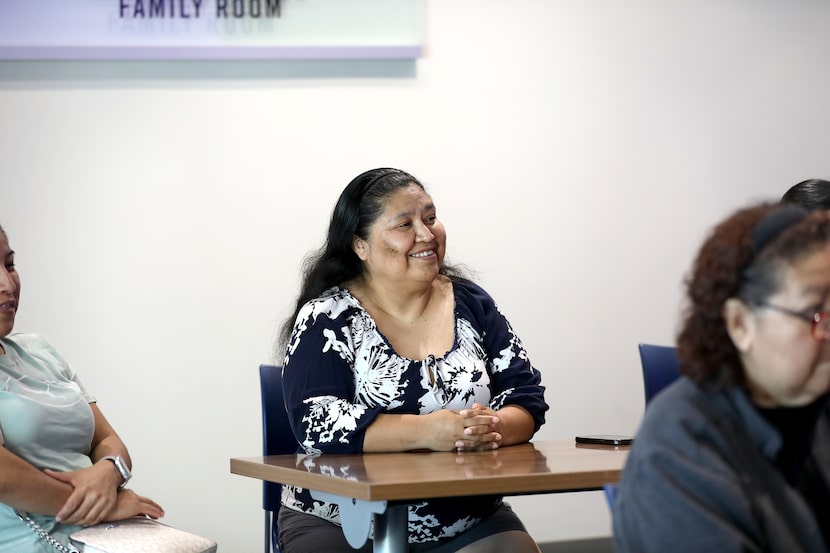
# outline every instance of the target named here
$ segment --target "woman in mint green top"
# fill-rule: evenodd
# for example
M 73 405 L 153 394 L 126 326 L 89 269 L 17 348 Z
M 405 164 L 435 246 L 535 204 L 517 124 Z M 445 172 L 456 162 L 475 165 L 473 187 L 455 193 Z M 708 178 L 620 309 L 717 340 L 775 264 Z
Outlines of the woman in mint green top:
M 73 369 L 45 337 L 34 334 L 11 334 L 19 304 L 20 280 L 6 234 L 0 226 L 0 406 L 0 551 L 45 552 L 55 551 L 34 533 L 14 511 L 26 512 L 62 544 L 68 543 L 68 535 L 83 526 L 140 515 L 156 518 L 163 516 L 163 510 L 158 504 L 123 487 L 130 475 L 131 462 L 127 449 L 95 403 L 95 398 L 84 388 Z

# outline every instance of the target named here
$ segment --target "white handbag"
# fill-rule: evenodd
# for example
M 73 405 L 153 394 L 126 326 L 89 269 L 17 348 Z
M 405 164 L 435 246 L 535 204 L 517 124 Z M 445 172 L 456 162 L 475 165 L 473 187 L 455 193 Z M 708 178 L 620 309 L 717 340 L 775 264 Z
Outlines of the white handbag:
M 144 517 L 136 517 L 119 521 L 104 523 L 84 528 L 70 535 L 70 543 L 68 547 L 57 541 L 27 514 L 16 511 L 18 517 L 29 525 L 32 530 L 59 552 L 64 553 L 217 553 L 217 544 L 210 539 L 177 529 Z

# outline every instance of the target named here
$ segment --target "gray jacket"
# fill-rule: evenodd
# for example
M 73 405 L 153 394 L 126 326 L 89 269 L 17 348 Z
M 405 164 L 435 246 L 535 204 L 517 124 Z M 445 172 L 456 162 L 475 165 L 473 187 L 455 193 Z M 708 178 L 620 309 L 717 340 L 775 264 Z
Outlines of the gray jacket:
M 613 515 L 614 540 L 618 553 L 679 552 L 738 552 L 827 553 L 821 527 L 830 524 L 830 513 L 823 513 L 823 520 L 817 520 L 804 498 L 788 484 L 773 462 L 782 446 L 780 434 L 754 407 L 742 389 L 736 388 L 720 393 L 705 392 L 684 377 L 665 390 L 650 403 L 623 472 Z M 830 412 L 826 407 L 819 417 L 812 451 L 824 482 L 830 483 Z

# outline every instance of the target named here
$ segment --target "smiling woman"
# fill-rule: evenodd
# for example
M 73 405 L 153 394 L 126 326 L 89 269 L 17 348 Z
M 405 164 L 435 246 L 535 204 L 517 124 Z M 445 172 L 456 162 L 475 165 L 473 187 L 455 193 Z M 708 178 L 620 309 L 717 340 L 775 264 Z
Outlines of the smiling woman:
M 131 461 L 127 449 L 71 366 L 45 337 L 37 334 L 12 334 L 15 318 L 20 302 L 20 278 L 6 233 L 0 228 L 0 321 L 0 438 L 0 524 L 0 551 L 52 551 L 44 540 L 48 538 L 68 546 L 69 535 L 82 527 L 105 521 L 116 521 L 143 514 L 157 519 L 164 514 L 162 508 L 150 499 L 139 496 L 124 486 L 130 478 Z M 33 522 L 40 526 L 45 535 L 41 537 L 27 525 Z M 28 522 L 23 522 L 25 517 L 21 511 L 29 512 Z
M 306 453 L 345 453 L 426 449 L 444 451 L 487 450 L 528 441 L 544 421 L 547 406 L 539 373 L 531 364 L 519 338 L 485 291 L 445 263 L 447 235 L 431 196 L 414 176 L 399 170 L 386 168 L 370 170 L 353 179 L 341 194 L 332 214 L 325 245 L 306 261 L 303 285 L 292 316 L 284 323 L 282 335 L 285 401 L 298 444 Z M 539 550 L 517 517 L 498 495 L 422 502 L 409 508 L 409 539 L 413 551 L 453 551 L 504 550 L 532 553 Z M 307 490 L 285 486 L 279 518 L 280 540 L 284 552 L 353 551 L 343 536 L 336 506 L 313 501 Z

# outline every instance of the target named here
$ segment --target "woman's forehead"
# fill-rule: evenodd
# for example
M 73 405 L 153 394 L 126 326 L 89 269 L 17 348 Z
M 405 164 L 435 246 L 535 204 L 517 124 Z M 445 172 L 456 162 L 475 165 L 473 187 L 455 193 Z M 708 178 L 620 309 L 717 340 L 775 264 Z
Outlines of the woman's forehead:
M 830 243 L 796 259 L 786 265 L 783 273 L 782 288 L 787 288 L 793 291 L 799 291 L 803 293 L 825 293 L 830 286 Z
M 388 195 L 383 204 L 383 209 L 384 215 L 394 211 L 400 211 L 408 207 L 416 206 L 422 208 L 425 206 L 434 207 L 432 199 L 423 189 L 414 183 L 407 186 L 395 189 L 392 193 Z

